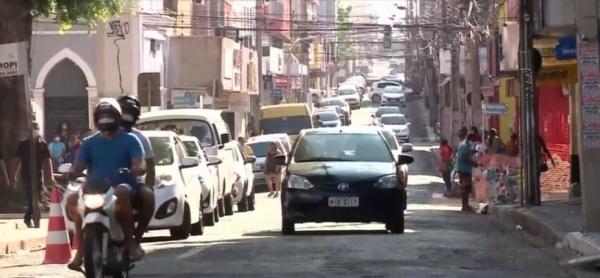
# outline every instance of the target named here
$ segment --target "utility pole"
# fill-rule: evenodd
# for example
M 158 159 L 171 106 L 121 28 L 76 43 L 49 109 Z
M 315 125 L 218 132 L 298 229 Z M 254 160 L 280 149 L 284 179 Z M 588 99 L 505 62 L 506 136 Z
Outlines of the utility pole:
M 576 22 L 578 30 L 577 43 L 577 51 L 580 93 L 581 97 L 580 107 L 581 119 L 578 125 L 581 185 L 582 191 L 582 203 L 584 219 L 584 232 L 600 232 L 600 203 L 597 199 L 600 195 L 600 188 L 597 184 L 600 177 L 600 173 L 597 168 L 600 163 L 600 127 L 596 116 L 600 108 L 600 57 L 598 38 L 598 4 L 596 0 L 576 0 Z
M 477 35 L 475 32 L 471 32 L 471 38 L 467 42 L 467 50 L 469 59 L 468 62 L 467 72 L 469 79 L 468 83 L 470 94 L 470 104 L 471 108 L 470 112 L 470 119 L 469 124 L 472 126 L 481 127 L 482 123 L 481 96 L 481 78 L 479 64 L 479 40 Z
M 521 86 L 520 99 L 520 120 L 521 134 L 520 138 L 521 148 L 521 159 L 525 175 L 524 181 L 526 186 L 527 201 L 529 205 L 541 205 L 541 197 L 539 176 L 540 160 L 540 144 L 536 121 L 536 113 L 534 73 L 532 67 L 532 38 L 531 33 L 532 19 L 531 6 L 528 0 L 522 0 L 520 3 L 519 15 L 520 34 L 519 57 L 520 81 Z
M 263 76 L 263 68 L 262 57 L 263 59 L 262 50 L 262 31 L 264 19 L 263 12 L 263 0 L 256 0 L 255 24 L 256 32 L 256 42 L 255 42 L 257 53 L 258 78 L 259 107 L 268 102 L 266 100 L 268 96 L 264 95 Z M 259 129 L 257 117 L 255 117 L 255 127 L 257 131 Z M 256 114 L 259 111 L 255 111 Z

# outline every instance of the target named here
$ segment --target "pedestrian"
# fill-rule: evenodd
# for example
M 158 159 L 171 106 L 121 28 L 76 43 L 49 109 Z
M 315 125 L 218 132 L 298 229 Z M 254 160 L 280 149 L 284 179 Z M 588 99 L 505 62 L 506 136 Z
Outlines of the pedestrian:
M 67 152 L 65 160 L 65 162 L 72 163 L 73 163 L 78 154 L 81 143 L 81 139 L 79 135 L 78 134 L 74 134 L 72 135 L 71 135 L 67 144 Z
M 27 205 L 27 209 L 24 215 L 24 222 L 29 227 L 33 227 L 32 221 L 33 215 L 33 186 L 30 178 L 33 170 L 36 171 L 37 178 L 36 182 L 38 198 L 43 203 L 42 197 L 44 190 L 43 184 L 50 187 L 56 184 L 53 175 L 51 158 L 48 145 L 42 139 L 36 130 L 33 137 L 24 140 L 19 143 L 17 148 L 16 157 L 12 159 L 11 164 L 13 164 L 9 177 L 11 180 L 11 184 L 16 185 L 18 169 L 20 168 L 20 182 L 23 188 L 26 197 Z M 35 160 L 31 169 L 31 164 L 32 145 L 35 149 Z
M 66 151 L 66 147 L 65 143 L 61 140 L 61 136 L 58 134 L 54 136 L 53 140 L 54 141 L 49 144 L 49 149 L 54 169 L 58 169 L 59 166 L 64 162 Z
M 271 143 L 265 159 L 265 168 L 264 172 L 267 186 L 269 191 L 268 197 L 278 197 L 281 189 L 281 167 L 275 163 L 274 158 L 279 154 L 280 154 L 275 143 Z
M 505 150 L 505 154 L 510 157 L 514 157 L 518 156 L 520 151 L 519 148 L 518 136 L 516 133 L 512 133 L 510 139 L 509 143 L 506 146 Z
M 451 176 L 452 168 L 453 150 L 448 143 L 447 139 L 442 139 L 440 144 L 440 148 L 439 153 L 440 157 L 439 170 L 442 176 L 446 189 L 445 196 L 447 197 L 451 195 L 452 187 L 452 181 Z
M 496 129 L 493 128 L 489 130 L 486 146 L 489 151 L 494 154 L 501 154 L 504 152 L 505 146 L 501 139 L 498 135 L 498 133 Z
M 548 163 L 547 165 L 547 160 L 550 160 L 553 166 L 556 166 L 555 160 L 553 158 L 547 146 L 543 137 L 539 136 L 538 139 L 540 149 L 539 153 L 540 153 L 540 174 L 549 170 Z
M 472 126 L 467 137 L 467 140 L 474 146 L 482 142 L 482 138 L 477 127 L 473 126 Z
M 459 180 L 461 195 L 462 206 L 461 211 L 464 212 L 473 212 L 474 210 L 469 203 L 469 197 L 473 189 L 473 180 L 472 178 L 473 168 L 478 166 L 478 163 L 474 160 L 473 155 L 473 151 L 466 138 L 467 134 L 466 128 L 460 131 L 458 135 L 461 142 L 459 145 L 456 155 L 456 163 L 455 170 L 459 176 Z

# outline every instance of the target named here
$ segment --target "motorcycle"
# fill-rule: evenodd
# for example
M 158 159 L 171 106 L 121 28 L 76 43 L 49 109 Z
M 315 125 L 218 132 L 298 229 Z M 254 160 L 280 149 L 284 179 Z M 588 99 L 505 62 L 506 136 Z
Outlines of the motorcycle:
M 108 184 L 100 190 L 96 190 L 88 192 L 82 189 L 86 182 L 82 177 L 78 177 L 74 180 L 70 180 L 66 192 L 79 192 L 81 196 L 78 209 L 83 215 L 83 233 L 84 243 L 84 273 L 86 277 L 91 278 L 103 277 L 106 275 L 111 276 L 116 278 L 129 277 L 129 271 L 135 266 L 129 262 L 129 256 L 123 231 L 116 218 L 114 211 L 115 203 L 117 198 L 114 194 L 114 188 Z M 129 176 L 129 169 L 120 169 L 117 174 L 117 178 L 125 177 Z

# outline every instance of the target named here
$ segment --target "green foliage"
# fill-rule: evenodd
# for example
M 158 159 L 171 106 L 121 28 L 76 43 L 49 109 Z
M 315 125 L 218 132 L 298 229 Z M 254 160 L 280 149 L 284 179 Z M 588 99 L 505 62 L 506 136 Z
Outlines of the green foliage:
M 66 30 L 70 28 L 72 24 L 84 21 L 89 27 L 93 27 L 100 21 L 106 21 L 111 17 L 119 14 L 122 10 L 126 0 L 34 0 L 34 14 L 37 16 L 42 16 L 54 19 L 60 24 L 61 30 Z
M 338 69 L 343 65 L 349 60 L 354 57 L 355 52 L 354 45 L 348 41 L 350 41 L 350 33 L 353 25 L 350 21 L 350 17 L 352 9 L 352 6 L 343 7 L 341 5 L 337 10 L 337 26 L 336 37 L 338 42 L 336 46 L 335 56 L 336 66 Z

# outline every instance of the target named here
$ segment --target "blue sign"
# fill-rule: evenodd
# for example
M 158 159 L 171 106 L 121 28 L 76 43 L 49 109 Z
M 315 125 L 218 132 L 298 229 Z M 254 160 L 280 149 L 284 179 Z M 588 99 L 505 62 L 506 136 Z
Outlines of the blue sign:
M 272 90 L 271 92 L 271 96 L 274 97 L 282 97 L 283 92 L 281 91 L 283 90 Z
M 555 55 L 558 60 L 566 60 L 577 59 L 577 41 L 575 36 L 571 36 L 569 37 L 563 37 L 558 40 L 558 43 L 555 49 Z
M 508 111 L 508 107 L 506 104 L 502 103 L 486 103 L 484 109 L 484 113 L 488 115 L 497 115 L 495 116 L 506 114 Z

